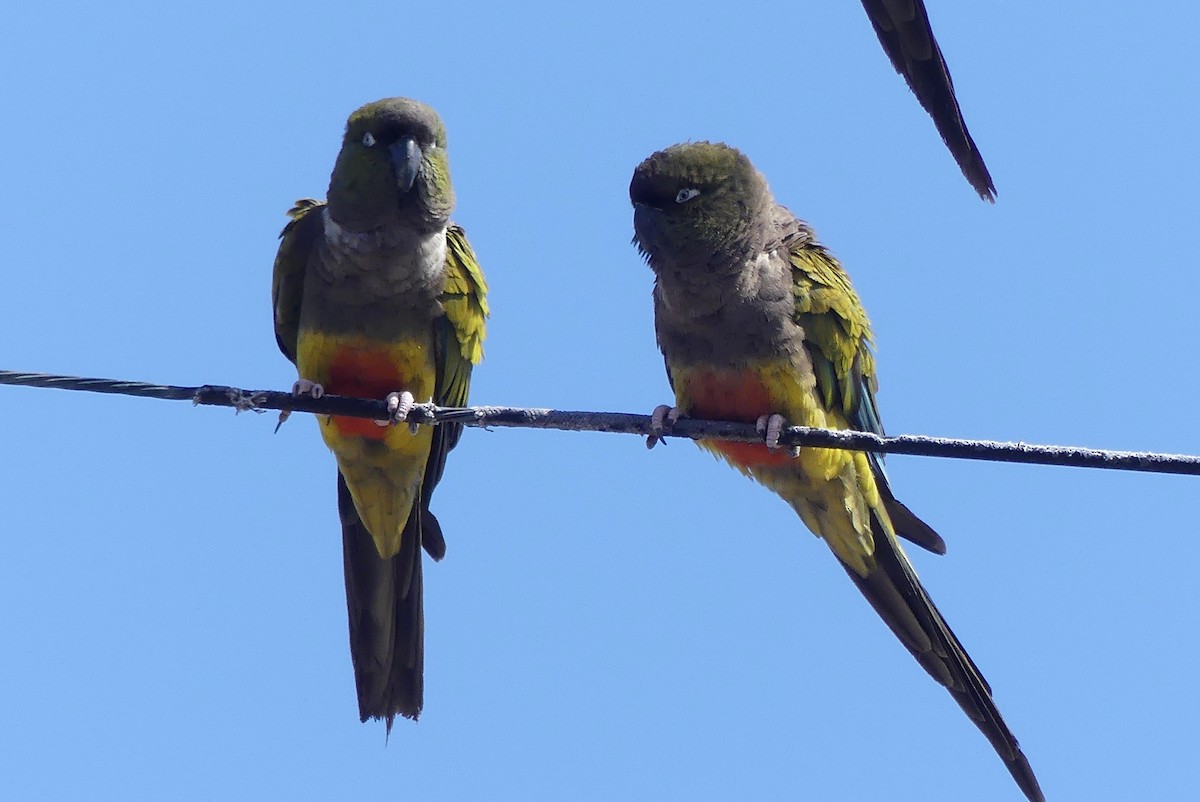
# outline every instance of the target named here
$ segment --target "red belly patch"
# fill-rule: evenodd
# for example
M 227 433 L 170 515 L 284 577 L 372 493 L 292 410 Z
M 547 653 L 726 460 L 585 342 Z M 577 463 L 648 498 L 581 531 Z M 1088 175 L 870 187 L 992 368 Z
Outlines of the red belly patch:
M 755 423 L 760 416 L 781 412 L 782 404 L 775 403 L 770 392 L 757 371 L 750 370 L 738 373 L 727 371 L 716 372 L 704 371 L 690 372 L 686 382 L 685 395 L 690 403 L 687 412 L 692 417 L 705 419 Z M 707 442 L 734 464 L 742 467 L 785 466 L 795 462 L 785 449 L 772 453 L 762 444 L 712 440 Z
M 389 393 L 405 389 L 405 378 L 387 351 L 348 347 L 341 347 L 336 353 L 329 367 L 329 381 L 324 390 L 331 394 L 383 400 Z M 340 434 L 382 440 L 388 434 L 388 427 L 380 426 L 372 420 L 334 415 L 333 422 Z

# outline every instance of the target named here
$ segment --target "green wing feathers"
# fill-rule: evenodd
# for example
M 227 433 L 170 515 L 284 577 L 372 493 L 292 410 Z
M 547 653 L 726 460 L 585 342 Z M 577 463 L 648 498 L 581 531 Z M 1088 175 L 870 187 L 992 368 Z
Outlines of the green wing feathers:
M 869 398 L 872 408 L 875 385 L 875 369 L 869 320 L 847 276 L 835 258 L 822 246 L 807 242 L 790 250 L 797 321 L 803 327 L 824 405 L 829 409 L 839 409 L 848 417 L 853 418 L 857 409 Z
M 280 235 L 281 243 L 274 263 L 272 282 L 272 299 L 274 326 L 278 346 L 285 356 L 294 363 L 296 359 L 297 344 L 304 278 L 308 260 L 315 244 L 322 234 L 321 211 L 326 204 L 313 199 L 301 199 L 288 212 L 289 220 Z
M 957 702 L 988 738 L 1030 800 L 1043 799 L 1033 772 L 991 698 L 991 689 L 921 585 L 907 557 L 889 530 L 935 553 L 945 553 L 945 545 L 939 535 L 893 497 L 880 455 L 869 453 L 868 458 L 883 508 L 872 510 L 872 531 L 875 547 L 872 567 L 865 573 L 842 561 L 844 569 L 881 617 L 930 675 L 949 690 Z M 826 409 L 841 412 L 853 429 L 884 434 L 874 399 L 876 383 L 871 331 L 865 312 L 839 263 L 822 247 L 806 240 L 793 246 L 790 252 L 796 308 L 796 321 L 802 326 L 817 382 L 817 390 Z
M 461 407 L 467 405 L 472 367 L 482 359 L 488 309 L 486 297 L 487 287 L 482 271 L 462 229 L 452 224 L 447 231 L 446 280 L 441 302 L 446 314 L 437 321 L 438 331 L 435 338 L 438 369 L 434 401 L 439 406 Z M 430 498 L 443 473 L 447 455 L 458 443 L 462 430 L 461 424 L 446 423 L 435 426 L 433 442 L 422 485 L 423 538 L 427 551 L 436 559 L 440 559 L 446 550 L 438 524 L 429 509 Z
M 489 312 L 486 298 L 487 286 L 481 269 L 462 228 L 452 224 L 447 231 L 446 282 L 441 300 L 451 331 L 447 332 L 444 355 L 446 382 L 441 386 L 446 391 L 438 393 L 438 404 L 462 405 L 466 398 L 466 386 L 469 382 L 470 369 L 482 359 L 486 317 Z M 460 382 L 456 379 L 457 374 L 464 375 Z M 464 384 L 460 391 L 455 386 L 459 383 Z M 454 375 L 447 375 L 452 370 Z
M 836 259 L 823 247 L 807 239 L 792 246 L 789 253 L 792 269 L 797 321 L 802 327 L 816 378 L 818 392 L 826 409 L 841 411 L 853 429 L 883 435 L 884 431 L 874 397 L 877 386 L 872 334 L 866 313 L 846 274 Z M 934 553 L 944 554 L 947 548 L 941 537 L 893 496 L 881 455 L 869 452 L 868 457 L 889 519 L 897 534 Z

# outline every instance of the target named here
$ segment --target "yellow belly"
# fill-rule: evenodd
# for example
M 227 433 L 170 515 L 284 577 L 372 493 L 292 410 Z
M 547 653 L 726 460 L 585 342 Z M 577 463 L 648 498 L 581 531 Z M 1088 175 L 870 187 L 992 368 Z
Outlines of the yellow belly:
M 398 553 L 404 528 L 414 504 L 418 502 L 426 463 L 432 444 L 432 427 L 422 426 L 413 435 L 407 426 L 381 426 L 370 420 L 337 416 L 318 416 L 321 433 L 328 447 L 333 451 L 360 515 L 384 559 Z M 383 342 L 356 336 L 326 334 L 310 330 L 301 330 L 298 337 L 297 364 L 300 377 L 322 385 L 327 394 L 383 399 L 391 392 L 409 391 L 419 403 L 431 400 L 437 375 L 432 343 L 415 340 Z
M 771 453 L 764 445 L 705 440 L 698 443 L 788 501 L 812 532 L 824 538 L 843 561 L 864 575 L 873 563 L 874 543 L 870 518 L 873 511 L 890 532 L 890 527 L 868 459 L 862 452 L 806 447 L 794 459 L 784 449 Z M 847 419 L 838 411 L 825 409 L 819 402 L 814 380 L 787 363 L 765 362 L 733 370 L 698 366 L 671 366 L 678 405 L 690 416 L 709 419 L 754 422 L 762 415 L 782 414 L 790 425 L 842 429 L 849 428 Z

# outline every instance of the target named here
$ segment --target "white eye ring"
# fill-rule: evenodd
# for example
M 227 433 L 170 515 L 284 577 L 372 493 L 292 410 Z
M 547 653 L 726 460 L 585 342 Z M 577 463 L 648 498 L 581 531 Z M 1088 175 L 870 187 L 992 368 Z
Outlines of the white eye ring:
M 675 198 L 675 202 L 681 204 L 691 200 L 701 194 L 700 190 L 696 188 L 686 188 L 679 190 Z
M 376 141 L 373 135 L 369 131 L 364 134 L 362 140 L 362 144 L 367 147 L 371 147 L 375 145 Z

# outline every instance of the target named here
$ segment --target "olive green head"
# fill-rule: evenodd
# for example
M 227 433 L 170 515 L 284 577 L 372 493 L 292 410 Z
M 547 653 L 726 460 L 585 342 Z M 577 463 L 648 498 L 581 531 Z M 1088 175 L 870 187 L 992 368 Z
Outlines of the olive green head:
M 766 181 L 743 153 L 722 143 L 695 142 L 675 145 L 653 154 L 635 169 L 630 186 L 630 197 L 634 207 L 635 242 L 653 266 L 662 258 L 710 263 L 726 256 L 733 258 L 741 245 L 747 245 L 763 210 L 772 202 Z
M 447 158 L 445 128 L 435 111 L 425 104 L 406 98 L 388 98 L 365 105 L 351 114 L 348 120 L 341 150 L 332 173 L 328 195 L 329 213 L 338 224 L 351 231 L 362 232 L 400 224 L 424 230 L 443 226 L 448 219 L 454 203 Z

